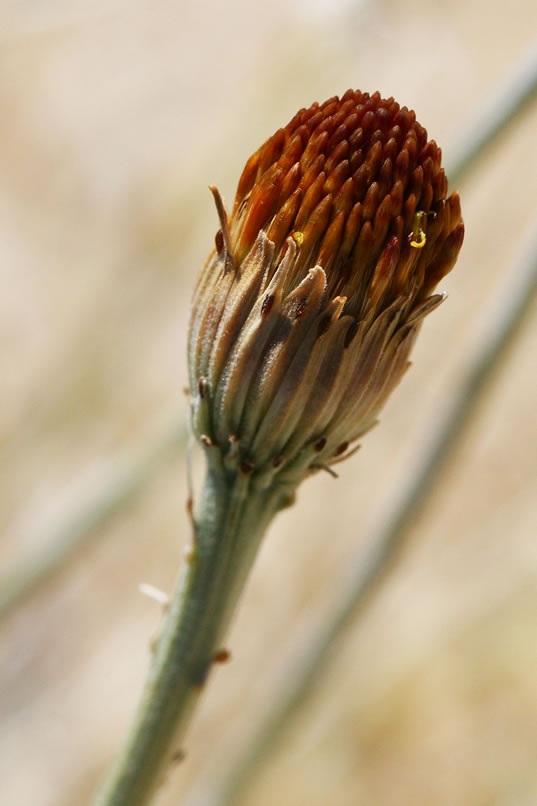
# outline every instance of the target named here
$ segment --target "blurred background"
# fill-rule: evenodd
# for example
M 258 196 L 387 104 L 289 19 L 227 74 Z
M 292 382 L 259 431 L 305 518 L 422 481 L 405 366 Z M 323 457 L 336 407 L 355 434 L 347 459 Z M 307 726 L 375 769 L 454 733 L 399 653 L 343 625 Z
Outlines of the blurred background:
M 185 341 L 190 291 L 218 227 L 207 184 L 216 184 L 230 205 L 246 157 L 301 107 L 353 88 L 378 90 L 417 110 L 419 120 L 442 146 L 447 164 L 476 110 L 511 70 L 537 35 L 537 4 L 532 0 L 451 0 L 303 0 L 251 3 L 46 0 L 37 4 L 5 0 L 0 6 L 0 243 L 0 449 L 2 579 L 55 546 L 59 534 L 86 531 L 80 519 L 150 447 L 185 425 Z M 410 546 L 364 617 L 352 624 L 336 648 L 321 683 L 240 802 L 254 806 L 412 806 L 531 806 L 537 802 L 537 393 L 535 356 L 537 325 L 535 310 L 414 527 Z M 537 106 L 533 104 L 458 184 L 468 233 L 458 266 L 442 285 L 450 298 L 424 325 L 411 370 L 357 456 L 341 466 L 339 481 L 322 474 L 302 486 L 296 507 L 279 516 L 265 542 L 228 642 L 233 660 L 215 671 L 185 746 L 188 759 L 170 776 L 158 806 L 179 806 L 193 787 L 207 787 L 231 766 L 269 702 L 290 651 L 318 622 L 396 486 L 412 466 L 461 379 L 489 301 L 509 286 L 509 272 L 535 216 Z M 182 439 L 155 467 L 125 505 L 100 524 L 44 583 L 16 603 L 0 621 L 0 775 L 3 803 L 13 806 L 76 806 L 86 804 L 123 738 L 148 667 L 150 642 L 161 621 L 160 607 L 137 592 L 140 581 L 171 591 L 189 532 L 185 511 L 187 490 Z

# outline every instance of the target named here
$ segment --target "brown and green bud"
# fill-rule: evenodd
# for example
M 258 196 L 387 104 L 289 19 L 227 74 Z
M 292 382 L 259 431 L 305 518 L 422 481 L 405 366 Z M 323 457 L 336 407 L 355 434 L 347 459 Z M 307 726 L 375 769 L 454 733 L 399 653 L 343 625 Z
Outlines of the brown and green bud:
M 218 191 L 212 188 L 220 221 L 215 247 L 201 273 L 193 296 L 188 352 L 193 431 L 201 442 L 223 454 L 228 464 L 248 473 L 262 485 L 278 481 L 295 483 L 309 473 L 347 457 L 374 424 L 386 400 L 409 366 L 409 355 L 423 318 L 443 301 L 443 295 L 433 293 L 438 282 L 453 268 L 465 235 L 457 193 L 447 196 L 447 180 L 441 165 L 441 150 L 416 120 L 415 113 L 389 99 L 350 90 L 343 95 L 302 110 L 250 157 L 240 178 L 232 213 L 228 218 Z

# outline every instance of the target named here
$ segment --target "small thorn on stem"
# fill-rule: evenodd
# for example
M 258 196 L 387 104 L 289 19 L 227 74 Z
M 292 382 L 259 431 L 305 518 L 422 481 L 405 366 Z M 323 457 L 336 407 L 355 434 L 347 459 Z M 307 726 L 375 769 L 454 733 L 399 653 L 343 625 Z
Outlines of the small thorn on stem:
M 227 649 L 223 648 L 216 651 L 213 655 L 212 659 L 213 663 L 218 664 L 225 664 L 231 660 L 231 652 Z
M 206 434 L 202 434 L 200 438 L 202 443 L 206 447 L 213 447 L 214 443 L 211 438 L 207 435 Z
M 173 765 L 176 765 L 183 762 L 186 757 L 186 752 L 180 748 L 173 752 L 170 760 Z

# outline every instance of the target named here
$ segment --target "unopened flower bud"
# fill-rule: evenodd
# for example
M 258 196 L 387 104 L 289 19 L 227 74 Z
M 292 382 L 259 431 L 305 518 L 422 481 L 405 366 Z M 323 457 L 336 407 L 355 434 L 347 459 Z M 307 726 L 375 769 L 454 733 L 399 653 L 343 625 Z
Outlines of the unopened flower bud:
M 443 295 L 433 293 L 438 282 L 451 270 L 458 256 L 464 234 L 458 194 L 447 195 L 447 181 L 441 165 L 441 150 L 417 121 L 414 112 L 378 95 L 352 91 L 302 110 L 250 157 L 240 178 L 231 216 L 227 215 L 218 191 L 212 187 L 220 222 L 213 251 L 199 277 L 192 304 L 188 352 L 193 431 L 208 448 L 219 450 L 228 464 L 250 474 L 262 485 L 278 481 L 295 483 L 309 473 L 343 459 L 374 424 L 386 400 L 409 366 L 409 355 L 423 318 L 441 303 Z

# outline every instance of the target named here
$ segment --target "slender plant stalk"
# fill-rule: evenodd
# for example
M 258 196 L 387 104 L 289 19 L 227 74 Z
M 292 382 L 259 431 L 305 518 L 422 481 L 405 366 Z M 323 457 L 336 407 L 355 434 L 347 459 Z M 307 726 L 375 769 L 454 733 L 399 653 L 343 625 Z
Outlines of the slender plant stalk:
M 270 700 L 272 705 L 245 746 L 244 750 L 218 784 L 211 775 L 205 778 L 213 781 L 212 788 L 202 787 L 193 791 L 186 801 L 187 806 L 233 806 L 243 795 L 279 740 L 307 701 L 329 660 L 330 652 L 348 625 L 362 613 L 388 576 L 407 543 L 415 517 L 438 482 L 449 459 L 459 444 L 469 422 L 501 361 L 513 343 L 537 295 L 537 229 L 536 225 L 519 260 L 506 275 L 510 287 L 503 288 L 484 316 L 481 337 L 476 337 L 477 347 L 474 357 L 470 360 L 466 377 L 434 434 L 421 459 L 402 488 L 398 486 L 397 495 L 386 515 L 368 541 L 372 550 L 364 557 L 361 552 L 350 565 L 354 570 L 347 585 L 323 624 L 311 636 L 305 637 L 301 631 L 296 642 L 302 651 L 289 661 L 282 685 Z M 310 632 L 308 623 L 304 632 Z
M 120 467 L 110 468 L 105 474 L 104 491 L 101 486 L 91 501 L 63 523 L 54 535 L 46 539 L 42 550 L 36 549 L 22 563 L 0 579 L 0 619 L 8 615 L 13 608 L 34 592 L 55 573 L 61 569 L 92 537 L 104 533 L 103 527 L 132 502 L 157 476 L 158 472 L 178 455 L 186 443 L 187 430 L 184 420 L 180 423 L 175 423 L 162 434 L 154 438 L 150 446 L 145 448 L 140 456 L 130 460 L 126 467 L 122 462 Z M 43 543 L 37 540 L 27 540 L 30 545 Z
M 457 183 L 464 174 L 473 168 L 477 159 L 505 130 L 524 110 L 534 98 L 537 90 L 537 42 L 534 42 L 524 54 L 521 60 L 498 86 L 487 101 L 478 111 L 458 143 L 450 151 L 450 159 L 446 170 L 452 184 Z
M 218 450 L 210 451 L 206 479 L 195 524 L 194 545 L 188 555 L 155 652 L 151 668 L 131 733 L 114 769 L 95 801 L 95 806 L 140 806 L 147 803 L 166 772 L 166 767 L 180 750 L 181 737 L 198 700 L 213 662 L 219 658 L 217 654 L 265 530 L 275 513 L 286 504 L 287 495 L 282 488 L 261 491 L 253 489 L 248 475 L 226 470 L 220 461 Z

